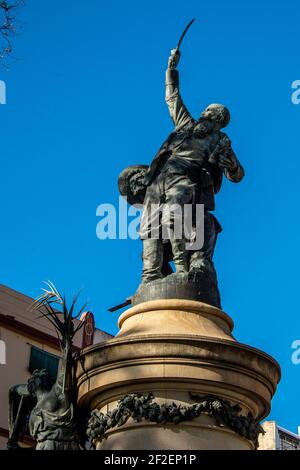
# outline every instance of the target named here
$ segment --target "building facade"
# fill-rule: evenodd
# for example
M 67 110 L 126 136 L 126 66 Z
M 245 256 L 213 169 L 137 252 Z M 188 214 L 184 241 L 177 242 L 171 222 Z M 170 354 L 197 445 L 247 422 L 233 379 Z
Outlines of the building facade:
M 34 299 L 3 285 L 0 285 L 0 404 L 0 449 L 5 448 L 8 435 L 8 393 L 11 386 L 27 382 L 33 370 L 46 368 L 55 380 L 60 358 L 60 351 L 59 344 L 54 327 L 44 318 L 40 318 L 37 312 L 29 311 Z M 105 341 L 113 336 L 94 327 L 93 314 L 86 311 L 82 316 L 87 319 L 85 327 L 80 330 L 74 339 L 74 348 L 78 351 L 87 346 Z M 33 445 L 31 438 L 25 433 L 21 441 L 24 446 Z
M 300 450 L 300 427 L 298 427 L 298 434 L 296 434 L 279 426 L 275 421 L 265 421 L 262 426 L 265 432 L 265 435 L 260 435 L 259 442 L 259 450 Z

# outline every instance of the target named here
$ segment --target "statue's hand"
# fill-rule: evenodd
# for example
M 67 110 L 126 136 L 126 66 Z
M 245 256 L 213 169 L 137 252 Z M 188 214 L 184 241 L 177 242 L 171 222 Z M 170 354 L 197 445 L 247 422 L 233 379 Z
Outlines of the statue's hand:
M 231 147 L 231 141 L 228 137 L 227 135 L 223 135 L 220 140 L 219 143 L 219 148 L 221 152 L 225 150 L 226 151 L 230 149 Z
M 231 142 L 228 136 L 224 135 L 220 140 L 218 147 L 218 155 L 217 160 L 220 167 L 226 169 L 231 172 L 234 172 L 237 168 L 238 164 L 235 156 L 231 148 Z
M 172 49 L 171 52 L 171 54 L 168 60 L 168 68 L 171 69 L 176 69 L 177 66 L 180 60 L 181 54 L 179 50 L 177 49 Z
M 222 168 L 226 169 L 230 172 L 234 172 L 237 170 L 238 164 L 234 155 L 229 151 L 228 151 L 219 155 L 218 160 L 219 166 Z

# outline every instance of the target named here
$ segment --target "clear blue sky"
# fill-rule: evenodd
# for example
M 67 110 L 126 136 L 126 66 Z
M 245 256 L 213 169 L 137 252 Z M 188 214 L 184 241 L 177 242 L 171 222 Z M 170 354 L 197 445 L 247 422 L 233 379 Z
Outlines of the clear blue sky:
M 117 176 L 129 164 L 148 163 L 172 127 L 164 101 L 164 72 L 169 52 L 189 19 L 198 17 L 183 45 L 180 68 L 182 96 L 195 117 L 209 102 L 223 102 L 231 109 L 232 119 L 228 132 L 236 152 L 246 170 L 246 177 L 239 186 L 224 181 L 222 192 L 217 198 L 217 215 L 224 229 L 219 239 L 215 258 L 224 308 L 235 320 L 235 335 L 240 341 L 262 349 L 275 357 L 282 366 L 283 377 L 274 401 L 270 417 L 294 431 L 300 422 L 299 382 L 300 367 L 291 363 L 291 342 L 300 338 L 299 283 L 299 177 L 300 169 L 299 140 L 300 106 L 291 104 L 291 82 L 300 78 L 299 61 L 300 40 L 299 31 L 299 0 L 242 2 L 238 1 L 161 0 L 141 1 L 134 0 L 28 1 L 21 13 L 22 27 L 14 43 L 15 60 L 10 62 L 10 71 L 0 70 L 0 78 L 7 82 L 7 105 L 0 108 L 1 153 L 2 157 L 0 194 L 1 208 L 0 282 L 32 296 L 37 296 L 43 280 L 51 279 L 69 295 L 83 288 L 82 300 L 88 299 L 99 328 L 115 333 L 118 315 L 108 313 L 106 308 L 121 301 L 134 292 L 139 282 L 141 267 L 141 241 L 101 241 L 96 238 L 96 207 L 102 203 L 118 203 Z

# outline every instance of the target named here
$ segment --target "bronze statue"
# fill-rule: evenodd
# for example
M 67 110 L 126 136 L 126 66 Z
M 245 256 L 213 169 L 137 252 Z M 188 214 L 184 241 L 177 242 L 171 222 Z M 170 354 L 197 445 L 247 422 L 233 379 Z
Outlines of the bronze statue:
M 128 168 L 120 175 L 119 184 L 121 194 L 128 196 L 128 203 L 143 203 L 144 209 L 140 227 L 140 236 L 143 242 L 143 268 L 141 289 L 145 292 L 145 285 L 160 280 L 167 282 L 164 277 L 168 276 L 168 282 L 178 282 L 170 275 L 171 271 L 168 261 L 173 260 L 176 271 L 176 279 L 186 279 L 187 283 L 196 278 L 201 290 L 206 281 L 205 290 L 212 289 L 215 293 L 210 303 L 220 306 L 216 275 L 213 262 L 213 255 L 218 234 L 222 229 L 214 215 L 215 203 L 214 196 L 221 188 L 223 173 L 230 182 L 240 182 L 244 175 L 244 171 L 233 150 L 228 136 L 220 130 L 229 125 L 230 117 L 229 110 L 222 104 L 211 104 L 203 111 L 197 120 L 192 117 L 184 104 L 179 91 L 179 74 L 177 68 L 181 55 L 178 47 L 170 52 L 166 74 L 166 102 L 175 128 L 161 147 L 149 167 L 138 165 Z M 196 205 L 204 205 L 204 242 L 202 247 L 194 249 L 191 241 L 196 238 Z M 187 205 L 192 206 L 192 229 L 186 237 L 184 229 L 184 210 Z M 150 285 L 147 289 L 148 295 L 141 300 L 150 300 L 152 296 L 157 296 L 158 290 L 152 291 Z M 177 221 L 175 212 L 169 211 L 172 206 L 182 208 Z M 183 225 L 181 237 L 176 236 L 175 225 Z M 191 248 L 187 250 L 188 242 Z
M 74 318 L 81 314 L 85 306 L 81 308 L 75 317 L 73 313 L 77 297 L 73 301 L 71 308 L 67 307 L 65 299 L 57 290 L 53 284 L 49 283 L 45 292 L 33 305 L 33 310 L 37 310 L 55 326 L 59 336 L 62 354 L 58 376 L 54 384 L 47 370 L 35 370 L 27 384 L 18 385 L 11 388 L 9 394 L 9 439 L 7 445 L 8 449 L 19 449 L 18 439 L 24 425 L 24 419 L 29 415 L 29 432 L 36 442 L 36 450 L 78 450 L 83 447 L 77 416 L 73 358 L 72 353 L 73 338 L 76 332 L 83 326 L 83 322 L 74 328 Z M 53 305 L 57 305 L 63 310 L 59 312 Z

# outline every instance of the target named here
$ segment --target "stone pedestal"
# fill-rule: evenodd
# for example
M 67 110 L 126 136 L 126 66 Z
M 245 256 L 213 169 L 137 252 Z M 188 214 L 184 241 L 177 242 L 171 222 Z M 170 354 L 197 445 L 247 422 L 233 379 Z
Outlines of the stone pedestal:
M 90 347 L 83 351 L 79 359 L 77 372 L 79 405 L 90 410 L 100 409 L 104 414 L 117 408 L 119 400 L 131 393 L 147 394 L 152 391 L 156 404 L 174 404 L 189 407 L 203 397 L 212 396 L 229 402 L 231 406 L 239 405 L 241 409 L 239 414 L 246 417 L 250 414 L 258 421 L 269 415 L 270 403 L 280 377 L 280 368 L 274 359 L 265 353 L 236 341 L 232 335 L 233 323 L 230 317 L 220 309 L 201 302 L 174 299 L 151 301 L 134 306 L 121 315 L 119 322 L 120 331 L 115 338 L 104 343 Z M 223 422 L 218 423 L 214 416 L 204 412 L 200 416 L 178 423 L 159 423 L 143 418 L 138 422 L 130 417 L 122 426 L 108 428 L 105 439 L 95 438 L 94 443 L 97 449 L 147 449 L 172 450 L 221 449 L 252 450 L 255 446 L 253 439 L 241 435 L 237 428 Z

